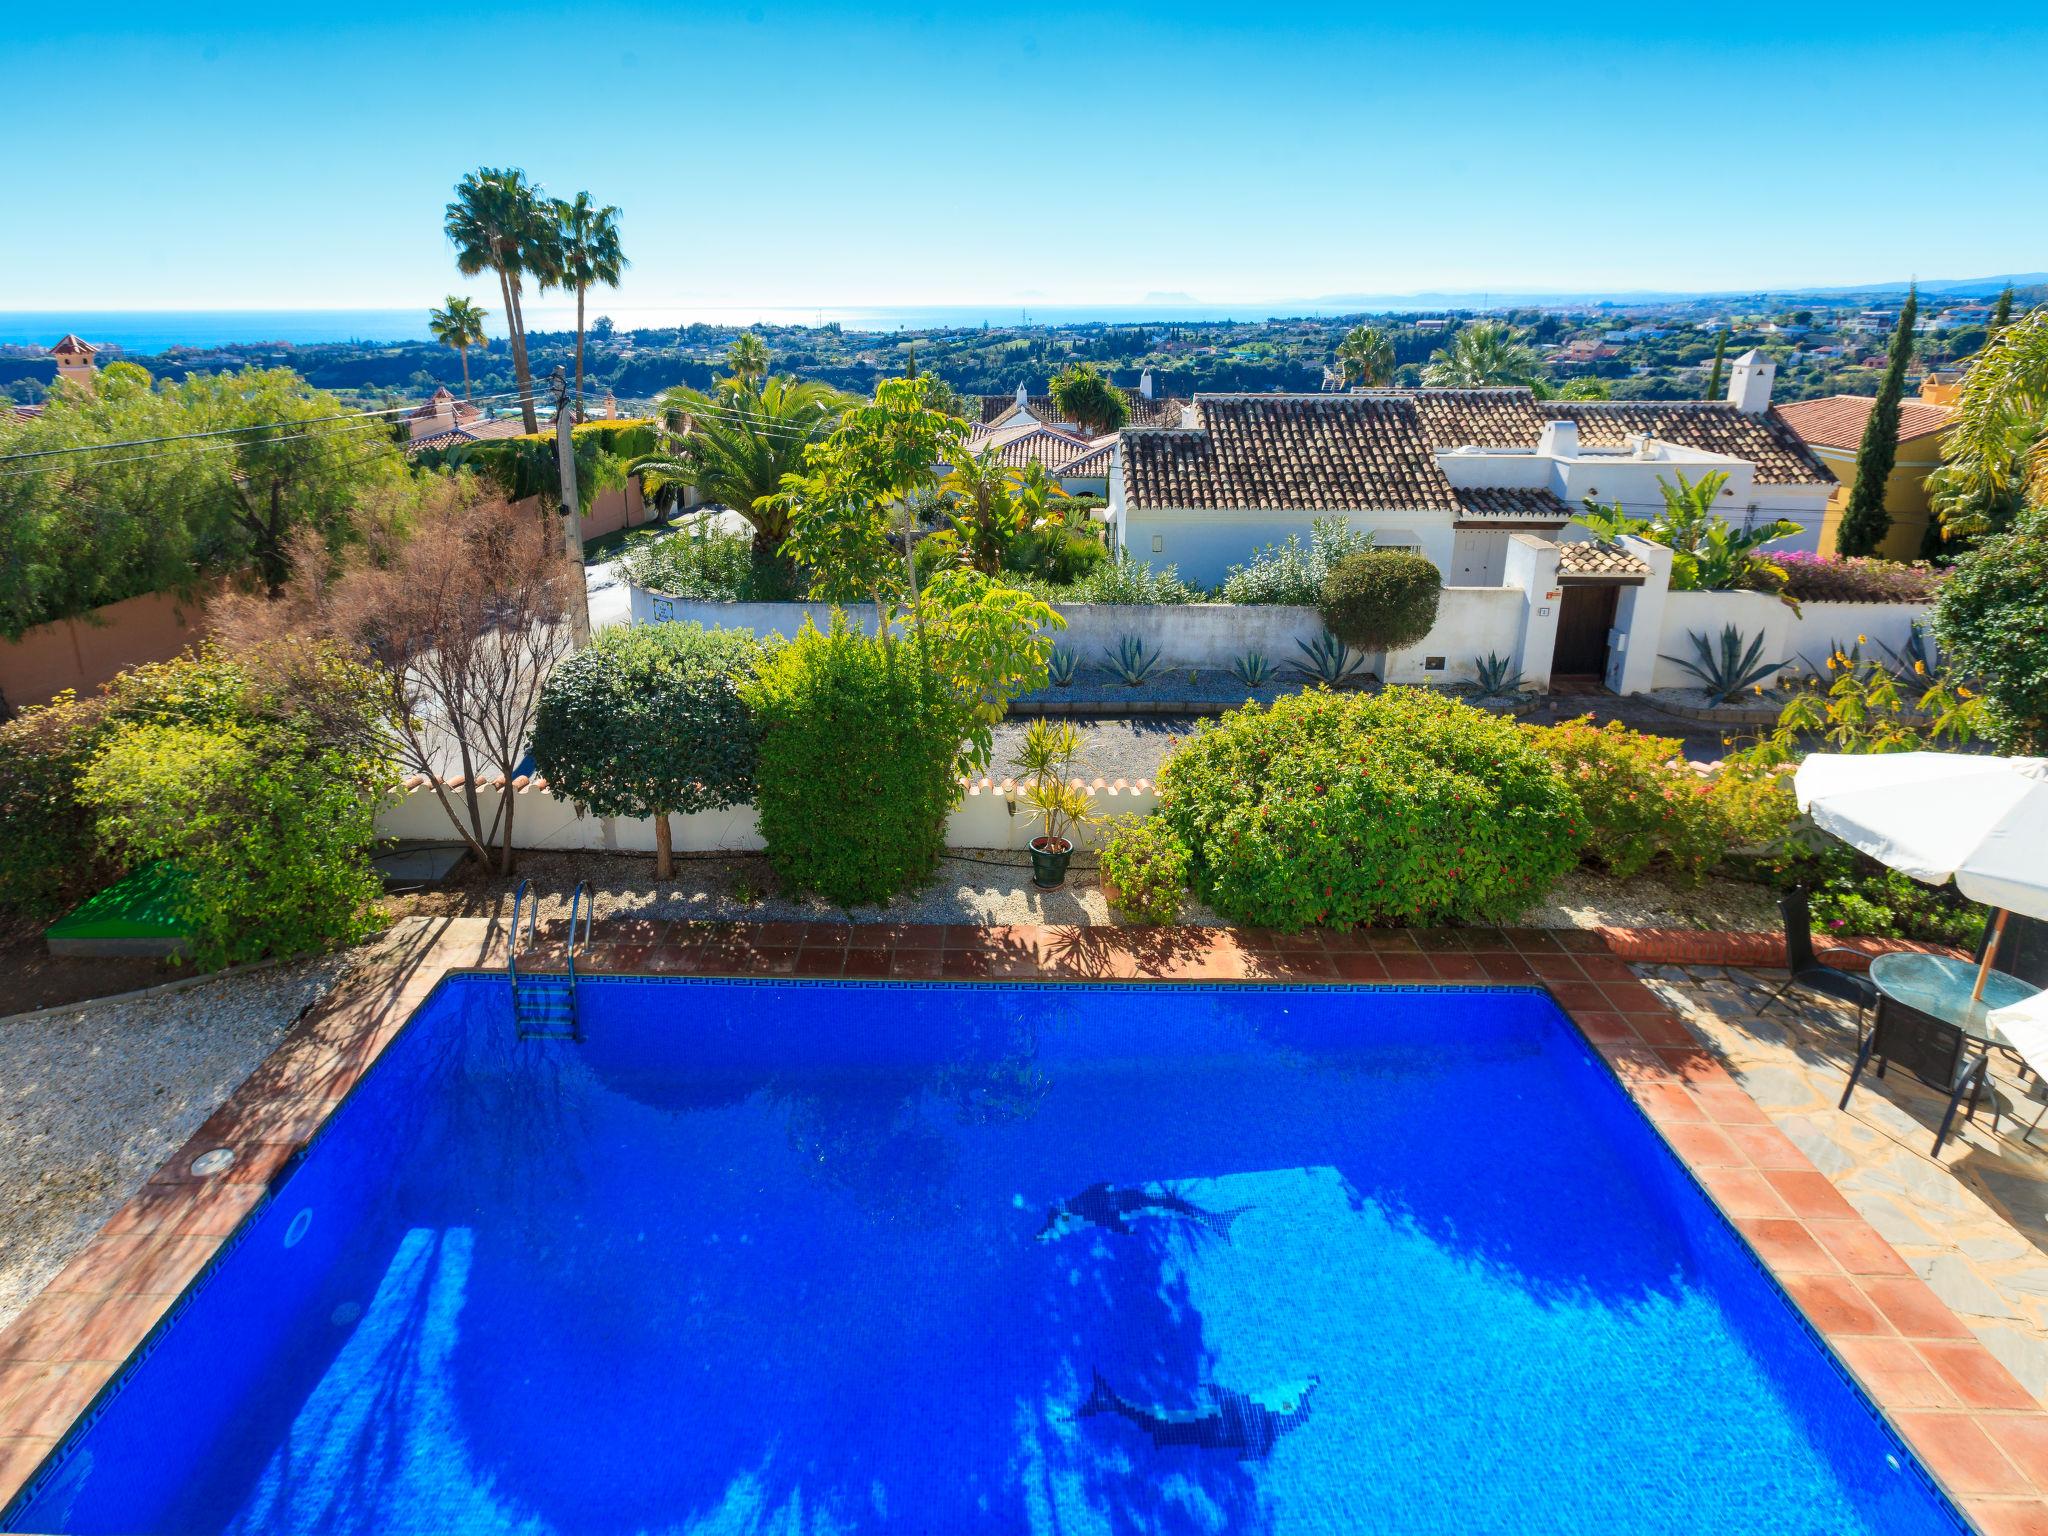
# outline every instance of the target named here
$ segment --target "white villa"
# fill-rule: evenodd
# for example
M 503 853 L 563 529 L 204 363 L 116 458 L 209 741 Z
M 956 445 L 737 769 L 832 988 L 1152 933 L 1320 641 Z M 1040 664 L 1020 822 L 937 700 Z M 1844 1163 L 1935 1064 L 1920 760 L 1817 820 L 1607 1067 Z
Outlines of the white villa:
M 1539 402 L 1527 388 L 1376 390 L 1337 395 L 1197 395 L 1176 427 L 1126 430 L 1119 438 L 1107 512 L 1114 541 L 1137 560 L 1176 567 L 1190 581 L 1212 586 L 1260 548 L 1292 533 L 1307 539 L 1313 519 L 1335 514 L 1374 534 L 1380 546 L 1418 549 L 1440 567 L 1449 586 L 1498 586 L 1512 535 L 1522 531 L 1561 541 L 1583 536 L 1568 523 L 1588 499 L 1645 516 L 1662 506 L 1659 484 L 1724 472 L 1724 515 L 1738 527 L 1784 518 L 1802 530 L 1778 547 L 1815 550 L 1835 478 L 1769 403 L 1776 365 L 1754 349 L 1735 360 L 1725 401 Z
M 971 453 L 993 450 L 999 463 L 1020 470 L 1034 463 L 1042 465 L 1070 495 L 1108 496 L 1118 434 L 1090 435 L 1072 420 L 1064 419 L 1050 397 L 1035 395 L 1021 382 L 1014 395 L 981 397 L 981 418 L 971 429 L 967 445 Z M 1155 397 L 1151 372 L 1146 370 L 1135 391 L 1118 389 L 1125 401 L 1130 427 L 1177 424 L 1188 401 Z

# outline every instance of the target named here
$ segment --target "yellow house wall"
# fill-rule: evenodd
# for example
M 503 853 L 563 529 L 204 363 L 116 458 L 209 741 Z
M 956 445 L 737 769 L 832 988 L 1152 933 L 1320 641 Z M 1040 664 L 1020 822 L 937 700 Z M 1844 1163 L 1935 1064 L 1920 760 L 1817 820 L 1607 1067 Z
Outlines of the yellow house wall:
M 1940 445 L 1945 434 L 1936 433 L 1900 443 L 1893 471 L 1886 484 L 1885 506 L 1893 522 L 1877 553 L 1886 559 L 1917 560 L 1930 514 L 1930 501 L 1925 479 L 1941 465 Z M 1837 554 L 1839 525 L 1856 480 L 1855 451 L 1817 447 L 1813 451 L 1840 481 L 1825 510 L 1819 546 L 1823 553 Z

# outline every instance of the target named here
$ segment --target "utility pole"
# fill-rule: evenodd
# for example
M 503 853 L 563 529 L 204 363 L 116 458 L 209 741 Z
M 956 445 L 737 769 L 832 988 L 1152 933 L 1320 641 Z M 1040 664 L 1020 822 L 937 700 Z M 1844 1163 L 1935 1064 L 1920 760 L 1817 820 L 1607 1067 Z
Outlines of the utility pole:
M 580 514 L 571 430 L 573 418 L 569 406 L 569 388 L 564 368 L 557 366 L 551 378 L 556 404 L 556 441 L 562 510 L 565 555 L 572 564 L 574 574 L 570 616 L 575 645 L 578 649 L 589 643 L 591 632 Z

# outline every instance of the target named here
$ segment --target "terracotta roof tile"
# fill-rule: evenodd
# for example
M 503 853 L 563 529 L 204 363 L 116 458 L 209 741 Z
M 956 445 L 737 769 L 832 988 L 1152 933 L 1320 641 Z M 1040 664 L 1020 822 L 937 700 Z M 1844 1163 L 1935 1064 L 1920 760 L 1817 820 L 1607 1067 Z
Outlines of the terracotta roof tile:
M 1049 471 L 1065 475 L 1067 466 L 1082 458 L 1092 457 L 1097 451 L 1088 441 L 1047 428 L 1033 428 L 1020 431 L 976 432 L 970 434 L 967 446 L 973 452 L 990 452 L 997 463 L 1010 468 L 1022 469 L 1033 463 L 1041 464 Z
M 1778 414 L 1804 442 L 1811 445 L 1851 451 L 1860 447 L 1867 421 L 1875 402 L 1872 397 L 1839 395 L 1789 403 L 1778 408 Z M 1916 400 L 1902 400 L 1897 441 L 1903 442 L 1943 431 L 1954 415 L 1951 407 Z
M 50 348 L 53 355 L 61 356 L 74 355 L 81 355 L 89 358 L 99 350 L 73 333 L 68 333 Z
M 1460 519 L 1540 524 L 1559 524 L 1569 521 L 1574 511 L 1548 489 L 1492 488 L 1454 488 Z
M 408 454 L 444 449 L 468 442 L 507 438 L 522 435 L 523 425 L 519 418 L 506 417 L 471 422 L 449 430 L 416 439 L 404 445 L 404 451 Z
M 1123 484 L 1130 504 L 1137 507 L 1280 509 L 1316 511 L 1375 510 L 1457 510 L 1458 503 L 1427 442 L 1414 400 L 1396 395 L 1222 395 L 1197 397 L 1198 429 L 1126 431 L 1122 439 Z
M 1650 575 L 1649 564 L 1615 544 L 1587 539 L 1564 542 L 1559 547 L 1558 571 L 1560 575 L 1585 578 L 1638 579 Z

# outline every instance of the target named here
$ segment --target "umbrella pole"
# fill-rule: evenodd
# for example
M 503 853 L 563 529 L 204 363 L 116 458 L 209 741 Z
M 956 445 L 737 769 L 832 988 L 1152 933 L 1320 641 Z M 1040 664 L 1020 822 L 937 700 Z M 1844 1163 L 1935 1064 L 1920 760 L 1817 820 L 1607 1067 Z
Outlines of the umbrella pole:
M 1983 958 L 1979 968 L 1971 997 L 1973 1002 L 1980 1000 L 2003 934 L 2008 914 L 2007 909 L 1997 909 L 1985 946 Z

